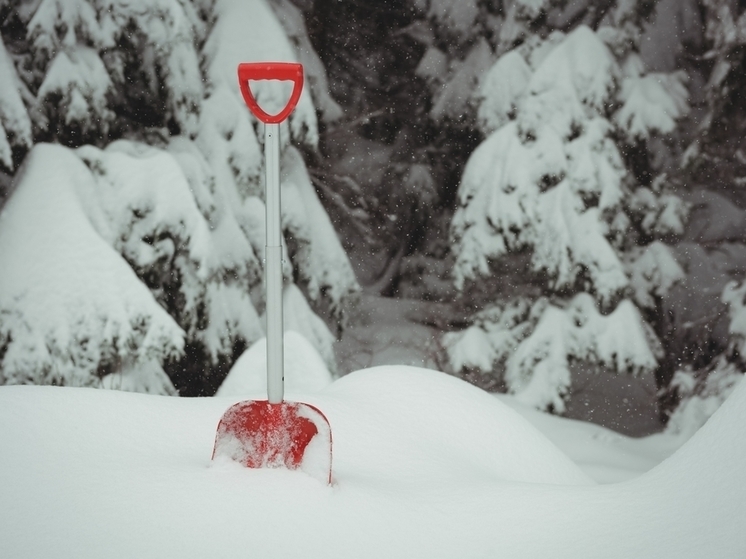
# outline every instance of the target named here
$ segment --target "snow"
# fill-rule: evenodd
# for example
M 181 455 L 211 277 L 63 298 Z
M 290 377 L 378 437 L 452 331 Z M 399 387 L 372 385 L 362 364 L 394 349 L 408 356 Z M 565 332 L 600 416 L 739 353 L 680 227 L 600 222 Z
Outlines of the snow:
M 138 362 L 130 358 L 125 360 L 120 371 L 108 374 L 101 378 L 99 387 L 104 389 L 160 395 L 176 396 L 177 392 L 168 376 L 163 370 L 160 363 L 156 360 Z
M 241 99 L 235 73 L 237 63 L 249 60 L 296 60 L 296 52 L 266 1 L 221 0 L 196 3 L 179 0 L 102 0 L 93 7 L 85 0 L 42 0 L 29 7 L 29 39 L 35 43 L 34 56 L 28 61 L 41 79 L 37 105 L 31 105 L 36 125 L 64 143 L 106 142 L 107 128 L 114 115 L 108 105 L 127 101 L 110 95 L 121 88 L 129 50 L 141 55 L 143 85 L 164 102 L 157 109 L 170 129 L 157 131 L 159 148 L 121 139 L 101 149 L 88 144 L 71 153 L 45 148 L 30 159 L 16 190 L 36 192 L 36 201 L 19 194 L 25 202 L 8 205 L 15 215 L 5 220 L 2 286 L 8 287 L 0 296 L 0 353 L 3 381 L 91 384 L 173 393 L 173 388 L 160 367 L 166 358 L 177 357 L 186 340 L 214 365 L 265 335 L 254 303 L 261 307 L 261 259 L 265 240 L 261 148 L 251 115 Z M 285 228 L 292 230 L 295 253 L 290 255 L 308 296 L 342 323 L 343 300 L 359 287 L 330 221 L 316 195 L 299 151 L 289 147 L 285 152 L 288 199 L 296 205 Z M 4 46 L 0 46 L 0 165 L 12 167 L 15 148 L 31 147 L 30 121 L 17 87 L 21 85 Z M 302 304 L 290 318 L 333 367 L 332 335 L 298 291 Z M 316 114 L 309 93 L 304 93 L 285 131 L 285 145 L 299 141 L 312 150 L 317 142 Z M 96 282 L 85 275 L 114 258 L 121 263 L 123 278 L 104 281 L 111 290 L 85 300 L 83 287 Z M 42 232 L 25 230 L 42 226 L 35 215 L 42 213 L 50 222 L 80 234 L 80 239 L 42 237 Z M 283 86 L 267 82 L 256 86 L 260 102 L 285 105 Z M 71 249 L 78 252 L 59 267 L 61 288 L 44 275 Z M 92 244 L 110 255 L 91 265 L 84 236 L 97 237 Z M 66 198 L 56 209 L 46 201 L 56 179 L 64 183 L 55 194 Z M 65 310 L 44 315 L 35 296 L 37 284 L 45 286 L 39 301 Z M 153 311 L 163 319 L 153 327 L 169 332 L 148 336 Z M 32 167 L 59 168 L 57 178 Z M 63 171 L 61 157 L 69 159 L 76 172 Z M 40 261 L 16 264 L 26 253 Z M 16 280 L 24 273 L 31 288 Z M 287 279 L 294 271 L 287 257 Z M 132 302 L 146 293 L 148 302 Z M 19 272 L 5 272 L 15 265 Z
M 493 370 L 495 363 L 508 358 L 516 349 L 528 331 L 525 321 L 531 310 L 527 300 L 519 299 L 502 307 L 492 306 L 477 314 L 473 325 L 461 332 L 449 332 L 443 336 L 443 343 L 447 350 L 450 364 L 457 371 L 467 368 L 476 368 L 484 372 Z M 537 306 L 538 313 L 544 309 Z
M 479 16 L 479 8 L 477 0 L 429 0 L 428 7 L 427 16 L 437 22 L 440 26 L 445 27 L 463 36 L 467 36 L 472 33 L 476 21 Z
M 13 169 L 12 152 L 12 146 L 15 145 L 30 148 L 32 143 L 31 123 L 19 91 L 19 81 L 14 65 L 0 36 L 0 163 L 9 169 Z
M 181 352 L 184 333 L 153 297 L 126 262 L 99 234 L 91 223 L 82 203 L 95 189 L 94 177 L 73 151 L 58 146 L 39 144 L 33 149 L 20 173 L 17 187 L 0 214 L 0 315 L 0 340 L 5 339 L 7 344 L 2 360 L 3 383 L 52 383 L 78 385 L 96 384 L 99 364 L 109 363 L 117 371 L 121 366 L 121 360 L 130 357 L 142 363 L 176 356 Z
M 572 361 L 595 362 L 615 372 L 626 372 L 639 375 L 651 372 L 657 365 L 659 343 L 651 329 L 645 324 L 636 306 L 628 299 L 622 300 L 612 312 L 602 315 L 590 294 L 580 293 L 565 304 L 540 299 L 532 305 L 521 299 L 503 307 L 491 307 L 476 316 L 474 325 L 463 331 L 446 334 L 443 339 L 451 366 L 458 371 L 467 368 L 475 368 L 487 373 L 499 371 L 498 364 L 505 364 L 504 380 L 510 393 L 521 403 L 541 409 L 550 408 L 559 413 L 565 411 L 565 397 L 572 383 L 571 366 Z
M 650 188 L 644 187 L 637 188 L 630 199 L 630 213 L 640 221 L 640 226 L 645 233 L 659 236 L 674 235 L 682 235 L 685 231 L 685 224 L 692 206 L 675 195 L 667 193 L 656 195 L 651 188 L 662 189 L 660 182 L 665 181 L 665 174 L 656 179 Z
M 173 141 L 166 151 L 127 141 L 113 142 L 104 151 L 87 145 L 76 151 L 94 172 L 96 188 L 82 196 L 89 217 L 101 236 L 122 254 L 137 272 L 166 275 L 178 274 L 178 287 L 184 298 L 180 310 L 182 325 L 191 339 L 201 340 L 214 363 L 220 355 L 231 355 L 237 337 L 251 344 L 264 333 L 248 293 L 250 285 L 257 282 L 258 262 L 250 245 L 231 212 L 223 189 L 216 184 L 207 164 L 194 144 L 185 138 Z M 163 305 L 165 279 L 151 279 L 150 288 Z M 200 313 L 204 313 L 207 325 L 198 326 Z
M 6 555 L 16 558 L 35 557 L 233 557 L 237 556 L 326 558 L 413 557 L 443 558 L 504 556 L 517 559 L 547 556 L 571 559 L 744 557 L 746 546 L 742 533 L 746 490 L 739 475 L 746 458 L 746 444 L 741 436 L 746 416 L 746 384 L 741 383 L 719 411 L 682 448 L 649 472 L 624 483 L 595 486 L 570 459 L 509 405 L 458 380 L 432 371 L 388 366 L 354 373 L 303 399 L 323 411 L 332 425 L 334 486 L 330 487 L 299 471 L 245 469 L 235 464 L 209 462 L 218 420 L 235 398 L 179 399 L 83 389 L 46 387 L 0 387 L 0 445 L 4 449 L 0 474 L 0 535 Z M 598 447 L 614 447 L 621 458 L 632 441 L 603 442 L 603 431 L 596 431 Z M 556 440 L 571 438 L 572 423 L 550 427 Z
M 259 263 L 228 205 L 224 190 L 217 187 L 208 165 L 192 142 L 184 137 L 171 143 L 168 151 L 121 139 L 103 150 L 87 145 L 75 151 L 53 146 L 36 147 L 2 215 L 0 257 L 5 267 L 0 275 L 0 311 L 8 315 L 0 330 L 0 340 L 7 339 L 8 351 L 2 359 L 5 383 L 52 383 L 113 386 L 169 394 L 175 391 L 158 364 L 180 353 L 185 338 L 202 342 L 213 363 L 232 352 L 237 340 L 250 344 L 265 334 L 248 292 L 259 280 Z M 178 310 L 179 326 L 166 312 L 169 283 L 174 281 L 181 297 Z M 151 372 L 153 377 L 146 381 L 143 371 Z
M 191 37 L 191 33 L 178 36 L 165 59 L 161 64 L 160 70 L 167 94 L 167 106 L 169 110 L 169 115 L 179 124 L 182 133 L 191 137 L 195 136 L 199 129 L 199 111 L 204 95 L 204 89 L 202 75 L 200 71 L 200 57 L 195 50 Z
M 496 350 L 501 344 L 493 344 L 485 330 L 479 326 L 473 325 L 462 332 L 448 332 L 443 337 L 443 344 L 447 348 L 450 364 L 453 369 L 459 371 L 466 368 L 474 368 L 484 371 L 492 370 L 494 362 L 499 358 Z
M 540 196 L 538 201 L 539 213 L 545 220 L 538 223 L 534 234 L 542 241 L 536 242 L 532 259 L 533 268 L 538 271 L 547 271 L 554 279 L 552 287 L 556 290 L 566 287 L 571 287 L 576 281 L 581 270 L 586 270 L 591 280 L 594 292 L 600 303 L 607 304 L 629 284 L 618 256 L 606 238 L 607 229 L 598 208 L 590 208 L 583 212 L 579 212 L 577 196 L 572 193 L 568 182 L 564 181 Z
M 668 133 L 673 132 L 677 121 L 689 112 L 688 92 L 684 83 L 685 75 L 681 73 L 667 74 L 652 73 L 639 77 L 630 77 L 624 80 L 620 94 L 620 99 L 624 104 L 616 114 L 615 118 L 619 126 L 627 135 L 630 142 L 637 140 L 647 140 L 653 132 Z
M 467 333 L 448 335 L 445 339 L 451 365 L 458 370 L 473 368 L 500 376 L 500 364 L 504 364 L 507 387 L 525 403 L 561 411 L 571 383 L 569 364 L 572 359 L 599 364 L 618 372 L 650 372 L 660 354 L 660 343 L 631 299 L 648 308 L 683 278 L 683 271 L 665 246 L 657 241 L 642 250 L 631 246 L 682 232 L 689 206 L 668 191 L 665 174 L 655 178 L 650 188 L 636 187 L 622 156 L 624 135 L 670 131 L 675 121 L 687 112 L 686 91 L 679 75 L 645 74 L 640 57 L 617 52 L 605 44 L 603 36 L 582 24 L 568 34 L 554 33 L 545 39 L 535 36 L 500 58 L 486 74 L 479 95 L 478 123 L 488 135 L 468 159 L 458 192 L 458 205 L 451 224 L 451 247 L 456 259 L 453 276 L 457 288 L 493 274 L 493 265 L 509 254 L 529 252 L 533 274 L 559 302 L 536 312 L 528 331 L 479 319 Z
M 323 296 L 327 299 L 334 315 L 342 314 L 343 303 L 350 294 L 358 290 L 357 282 L 348 257 L 341 245 L 330 219 L 319 199 L 309 177 L 303 158 L 297 148 L 290 146 L 283 153 L 281 170 L 283 227 L 287 243 L 295 245 L 296 251 L 292 256 L 300 282 L 304 283 L 311 300 L 318 301 Z
M 523 229 L 532 221 L 538 189 L 535 183 L 540 179 L 533 166 L 527 163 L 534 161 L 532 146 L 524 146 L 518 138 L 516 123 L 509 123 L 486 139 L 473 153 L 468 160 L 458 193 L 459 205 L 452 222 L 452 237 L 457 241 L 456 260 L 454 271 L 457 287 L 461 288 L 466 280 L 475 278 L 477 272 L 484 276 L 490 271 L 486 260 L 504 255 L 509 247 L 518 248 L 523 244 L 512 231 Z
M 95 7 L 88 2 L 80 0 L 43 0 L 37 3 L 37 7 L 33 16 L 28 23 L 28 34 L 37 50 L 51 56 L 62 47 L 69 48 L 74 46 L 78 43 L 102 45 L 107 42 L 98 22 Z M 56 34 L 65 33 L 61 37 Z
M 196 141 L 215 171 L 217 182 L 227 190 L 239 193 L 242 200 L 235 200 L 237 219 L 241 222 L 240 202 L 248 196 L 259 195 L 263 188 L 263 165 L 259 136 L 264 137 L 241 96 L 237 82 L 236 69 L 239 63 L 266 60 L 296 62 L 298 56 L 272 10 L 264 0 L 217 0 L 214 8 L 217 18 L 204 46 L 206 74 L 210 85 L 205 99 Z M 297 106 L 287 124 L 282 125 L 281 140 L 285 146 L 292 140 L 303 143 L 310 148 L 315 148 L 318 141 L 316 114 L 308 87 L 304 87 Z M 285 104 L 289 96 L 288 83 L 267 80 L 250 84 L 260 106 L 271 112 L 278 112 Z
M 115 114 L 107 108 L 107 97 L 111 92 L 111 80 L 102 60 L 93 48 L 76 46 L 58 53 L 51 62 L 38 93 L 39 106 L 50 113 L 59 109 L 61 120 L 68 126 L 78 126 L 85 135 L 94 130 L 106 131 L 109 121 L 113 120 Z
M 264 330 L 256 310 L 245 288 L 239 285 L 211 282 L 207 284 L 204 298 L 208 325 L 204 330 L 198 330 L 194 332 L 195 338 L 201 341 L 210 354 L 213 362 L 217 362 L 220 356 L 231 355 L 236 339 L 241 339 L 247 343 L 251 343 L 264 336 Z
M 485 77 L 479 114 L 487 129 L 504 123 L 478 147 L 467 162 L 459 192 L 459 207 L 452 224 L 457 256 L 455 274 L 457 287 L 473 277 L 488 273 L 488 260 L 498 258 L 509 250 L 532 248 L 533 269 L 548 272 L 556 289 L 571 286 L 582 268 L 587 268 L 594 290 L 602 301 L 609 301 L 627 285 L 623 267 L 607 239 L 608 230 L 602 212 L 617 209 L 623 197 L 622 181 L 626 174 L 621 156 L 612 139 L 613 130 L 604 117 L 620 71 L 610 51 L 588 27 L 581 26 L 565 37 L 548 41 L 552 48 L 542 59 L 532 74 L 522 55 L 514 51 L 502 57 Z M 495 80 L 511 78 L 515 74 L 519 78 L 513 90 L 486 86 Z M 515 121 L 507 121 L 508 112 L 516 107 Z
M 415 70 L 415 75 L 429 81 L 442 80 L 443 76 L 447 75 L 448 69 L 448 57 L 443 51 L 431 45 L 426 51 Z
M 320 391 L 332 382 L 332 376 L 320 354 L 305 337 L 297 332 L 291 330 L 284 333 L 284 372 L 285 390 L 289 392 L 312 393 Z M 218 390 L 216 396 L 237 396 L 249 394 L 267 394 L 266 338 L 263 337 L 246 350 L 236 362 Z
M 263 142 L 263 126 L 257 126 L 242 99 L 236 81 L 237 63 L 255 60 L 296 61 L 296 53 L 272 10 L 264 0 L 241 1 L 219 0 L 215 7 L 218 17 L 205 46 L 207 74 L 212 87 L 204 103 L 199 132 L 195 140 L 212 171 L 214 196 L 223 219 L 230 222 L 225 229 L 224 238 L 246 238 L 258 260 L 263 258 L 265 241 L 263 191 L 263 161 L 259 136 Z M 301 154 L 290 142 L 302 142 L 309 148 L 315 148 L 318 138 L 316 117 L 308 86 L 304 90 L 288 125 L 282 125 L 281 138 L 284 147 L 282 155 L 283 225 L 287 249 L 293 246 L 285 267 L 286 280 L 296 275 L 312 301 L 328 304 L 336 319 L 341 317 L 343 301 L 358 288 L 351 266 L 328 217 L 316 194 Z M 333 363 L 332 337 L 321 320 L 305 317 L 299 331 L 309 339 L 331 367 Z M 250 84 L 260 105 L 271 112 L 284 105 L 289 94 L 282 84 L 270 80 Z M 305 33 L 302 23 L 293 16 L 292 7 L 286 5 L 279 10 L 293 17 L 285 23 L 297 34 Z M 297 313 L 312 313 L 302 294 L 303 306 Z M 259 338 L 252 336 L 246 339 L 252 343 Z M 243 233 L 236 232 L 235 222 Z
M 494 58 L 490 44 L 481 36 L 472 47 L 463 61 L 455 61 L 446 80 L 434 95 L 430 116 L 435 122 L 449 121 L 457 124 L 465 122 L 467 114 L 473 110 L 472 102 L 481 77 L 493 64 Z
M 106 136 L 108 121 L 113 119 L 104 94 L 111 84 L 110 77 L 98 54 L 111 54 L 110 61 L 122 55 L 116 48 L 128 42 L 143 50 L 142 58 L 144 71 L 153 81 L 162 80 L 159 86 L 165 89 L 165 116 L 178 124 L 182 132 L 191 135 L 196 133 L 200 106 L 204 93 L 199 57 L 195 49 L 195 32 L 199 33 L 204 26 L 189 3 L 176 0 L 103 0 L 94 6 L 82 0 L 43 0 L 29 23 L 29 37 L 33 40 L 40 69 L 48 72 L 38 98 L 42 102 L 51 93 L 62 99 L 65 123 L 78 122 L 85 132 L 95 132 Z M 113 75 L 123 82 L 122 68 L 116 69 L 116 63 L 111 66 Z M 51 65 L 47 66 L 45 58 L 53 58 Z
M 76 151 L 93 173 L 97 186 L 85 192 L 84 201 L 92 221 L 101 236 L 121 251 L 136 268 L 145 268 L 150 266 L 165 253 L 172 258 L 179 249 L 186 250 L 196 265 L 202 278 L 206 275 L 212 254 L 210 243 L 210 230 L 190 193 L 189 184 L 177 161 L 167 152 L 142 144 L 121 140 L 111 143 L 104 151 L 89 145 Z M 156 237 L 149 245 L 145 240 L 149 233 Z
M 688 437 L 694 434 L 718 409 L 744 378 L 743 371 L 734 363 L 729 362 L 721 355 L 714 362 L 710 369 L 699 373 L 693 373 L 690 369 L 680 370 L 676 372 L 670 384 L 670 389 L 675 390 L 681 401 L 671 415 L 666 426 L 666 432 L 672 433 Z
M 633 298 L 640 306 L 651 309 L 655 308 L 655 297 L 660 298 L 666 296 L 674 285 L 684 280 L 686 276 L 684 270 L 675 258 L 670 248 L 660 241 L 655 241 L 645 247 L 640 247 L 630 252 L 630 283 L 634 291 Z
M 746 280 L 739 283 L 735 282 L 731 282 L 726 285 L 723 291 L 722 298 L 723 302 L 728 305 L 730 322 L 729 330 L 731 334 L 735 336 L 738 350 L 742 356 L 746 356 Z
M 597 482 L 605 484 L 632 480 L 650 470 L 679 449 L 692 436 L 693 432 L 685 434 L 668 432 L 655 434 L 642 438 L 632 438 L 592 423 L 562 417 L 542 412 L 520 403 L 516 398 L 508 395 L 499 394 L 495 397 L 518 412 L 565 453 L 590 477 Z
M 531 69 L 521 55 L 515 50 L 511 50 L 500 58 L 486 73 L 482 79 L 477 96 L 478 106 L 478 124 L 483 133 L 490 134 L 504 125 L 516 111 L 519 100 L 524 94 L 531 75 Z
M 265 0 L 217 0 L 214 9 L 217 19 L 204 48 L 207 60 L 207 74 L 210 81 L 215 87 L 226 86 L 240 102 L 240 95 L 237 85 L 236 68 L 241 62 L 260 61 L 297 62 L 297 55 L 275 15 Z M 317 120 L 309 89 L 304 87 L 296 108 L 289 118 L 289 129 L 294 140 L 315 148 L 318 141 Z M 250 84 L 258 103 L 268 112 L 275 113 L 284 107 L 289 96 L 285 83 L 271 80 Z M 245 107 L 238 119 L 254 119 Z M 282 138 L 286 141 L 290 139 L 287 125 L 283 124 Z
M 284 327 L 285 331 L 295 331 L 302 335 L 315 349 L 322 358 L 330 371 L 335 372 L 335 356 L 334 345 L 335 339 L 324 321 L 314 313 L 300 289 L 294 283 L 285 287 L 283 295 Z
M 282 25 L 288 37 L 294 45 L 299 58 L 299 62 L 303 64 L 306 83 L 310 87 L 315 106 L 319 111 L 321 117 L 325 123 L 332 123 L 343 117 L 344 113 L 343 109 L 332 97 L 329 91 L 329 83 L 326 70 L 320 58 L 314 49 L 307 30 L 303 12 L 289 0 L 272 0 L 271 7 L 275 10 Z
M 612 54 L 595 33 L 586 26 L 581 25 L 568 35 L 544 58 L 531 77 L 528 87 L 529 94 L 522 108 L 527 127 L 539 131 L 545 126 L 552 127 L 560 137 L 569 136 L 573 125 L 581 124 L 590 117 L 604 115 L 606 107 L 613 93 L 619 70 Z
M 520 124 L 511 122 L 494 133 L 476 149 L 467 163 L 459 193 L 460 206 L 453 219 L 453 236 L 457 243 L 455 274 L 457 286 L 462 286 L 465 280 L 488 273 L 487 259 L 499 258 L 509 250 L 533 247 L 532 261 L 534 269 L 548 271 L 556 289 L 573 284 L 581 268 L 587 268 L 600 299 L 608 300 L 628 284 L 621 263 L 606 238 L 607 229 L 597 208 L 583 209 L 578 190 L 597 191 L 605 205 L 618 201 L 620 179 L 623 170 L 614 166 L 616 151 L 599 139 L 601 153 L 594 153 L 590 171 L 583 171 L 576 157 L 568 162 L 568 157 L 577 153 L 570 144 L 566 150 L 560 138 L 549 128 L 535 141 L 524 143 L 520 140 Z M 538 185 L 544 180 L 563 179 L 542 193 Z M 595 134 L 595 126 L 587 126 L 587 136 Z M 585 142 L 593 146 L 593 139 L 583 136 Z M 609 167 L 613 172 L 603 173 Z
M 628 300 L 622 301 L 613 312 L 606 316 L 599 313 L 590 295 L 582 293 L 574 297 L 566 309 L 548 304 L 531 335 L 521 342 L 507 360 L 506 380 L 511 391 L 521 403 L 543 409 L 550 407 L 559 412 L 565 411 L 563 398 L 571 384 L 570 359 L 597 361 L 615 371 L 636 373 L 651 372 L 657 364 L 655 355 L 650 348 L 652 336 L 647 331 L 637 308 Z
M 240 208 L 240 200 L 250 196 L 258 196 L 263 186 L 263 168 L 261 148 L 244 105 L 233 90 L 233 84 L 218 84 L 203 104 L 200 128 L 195 140 L 213 170 L 217 187 L 223 189 L 235 208 Z

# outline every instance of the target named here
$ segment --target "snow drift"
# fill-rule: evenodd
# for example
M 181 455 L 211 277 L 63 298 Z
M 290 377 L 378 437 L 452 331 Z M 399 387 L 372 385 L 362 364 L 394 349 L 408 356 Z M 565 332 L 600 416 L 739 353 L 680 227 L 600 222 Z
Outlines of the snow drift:
M 681 450 L 647 474 L 629 482 L 598 487 L 522 417 L 493 397 L 456 379 L 430 371 L 401 367 L 385 367 L 354 373 L 303 399 L 325 411 L 333 427 L 335 485 L 330 488 L 301 473 L 278 470 L 249 470 L 230 464 L 209 463 L 217 420 L 235 399 L 178 399 L 75 388 L 0 387 L 0 444 L 3 450 L 0 472 L 0 535 L 6 555 L 14 557 L 234 557 L 239 554 L 255 557 L 357 558 L 551 557 L 574 559 L 743 557 L 746 553 L 743 531 L 746 490 L 740 480 L 746 452 L 742 431 L 746 418 L 746 384 L 741 384 L 727 402 Z

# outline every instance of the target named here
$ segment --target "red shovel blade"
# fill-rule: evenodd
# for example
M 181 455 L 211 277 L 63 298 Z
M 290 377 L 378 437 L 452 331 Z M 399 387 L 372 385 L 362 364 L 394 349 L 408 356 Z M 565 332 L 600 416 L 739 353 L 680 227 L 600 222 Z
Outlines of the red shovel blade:
M 219 422 L 212 459 L 218 456 L 225 456 L 250 468 L 277 468 L 300 469 L 331 484 L 331 430 L 328 420 L 318 409 L 308 404 L 285 401 L 274 405 L 265 400 L 239 402 L 227 410 Z

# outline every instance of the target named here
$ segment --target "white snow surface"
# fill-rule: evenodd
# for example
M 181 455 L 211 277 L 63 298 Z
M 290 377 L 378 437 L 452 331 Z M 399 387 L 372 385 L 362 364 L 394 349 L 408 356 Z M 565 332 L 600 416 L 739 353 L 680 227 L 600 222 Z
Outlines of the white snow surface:
M 332 376 L 320 354 L 304 336 L 294 331 L 286 331 L 284 335 L 284 383 L 286 392 L 312 393 L 320 391 L 333 382 Z M 266 399 L 267 389 L 267 340 L 264 336 L 243 353 L 233 366 L 217 392 L 217 396 L 234 396 L 251 394 Z
M 7 557 L 203 558 L 208 557 L 399 558 L 501 557 L 591 559 L 743 557 L 746 487 L 741 481 L 746 452 L 742 431 L 746 422 L 746 384 L 742 384 L 697 434 L 672 456 L 646 474 L 624 483 L 597 486 L 538 430 L 505 403 L 461 381 L 436 372 L 403 367 L 384 367 L 356 372 L 303 399 L 323 411 L 333 428 L 333 486 L 328 486 L 303 473 L 276 469 L 248 470 L 230 462 L 210 463 L 217 421 L 236 398 L 180 399 L 77 388 L 39 387 L 0 387 L 0 445 L 3 449 L 0 473 L 0 537 Z

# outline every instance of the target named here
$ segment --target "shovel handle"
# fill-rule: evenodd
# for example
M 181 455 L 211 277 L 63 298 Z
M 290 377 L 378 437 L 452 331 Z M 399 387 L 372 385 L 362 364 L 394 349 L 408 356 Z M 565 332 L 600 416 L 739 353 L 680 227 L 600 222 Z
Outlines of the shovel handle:
M 241 63 L 238 67 L 238 78 L 241 92 L 246 103 L 254 115 L 265 124 L 278 124 L 286 120 L 297 104 L 302 91 L 304 79 L 303 67 L 300 63 L 277 62 L 261 62 L 257 63 Z M 282 111 L 274 115 L 267 114 L 258 104 L 249 86 L 249 80 L 280 80 L 293 82 L 293 89 L 288 102 Z

